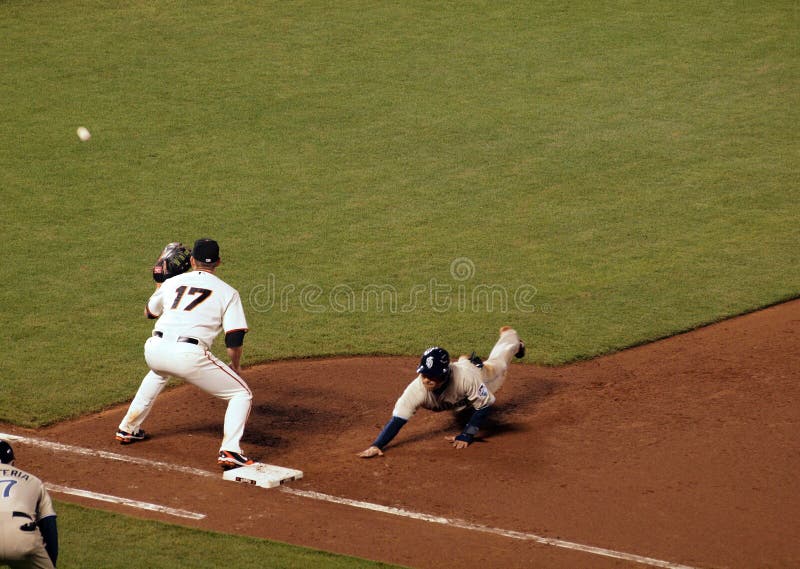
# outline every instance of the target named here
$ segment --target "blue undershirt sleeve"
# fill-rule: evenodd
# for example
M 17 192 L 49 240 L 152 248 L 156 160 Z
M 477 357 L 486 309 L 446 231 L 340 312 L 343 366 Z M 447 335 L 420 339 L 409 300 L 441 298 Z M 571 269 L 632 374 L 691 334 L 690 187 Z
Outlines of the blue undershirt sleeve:
M 491 405 L 488 405 L 474 412 L 461 434 L 457 435 L 455 440 L 463 441 L 469 443 L 473 442 L 475 436 L 478 432 L 481 425 L 490 412 Z
M 46 551 L 55 567 L 58 555 L 58 534 L 57 529 L 56 516 L 48 516 L 48 517 L 41 519 L 37 524 L 42 535 Z
M 396 416 L 393 416 L 391 420 L 385 425 L 372 445 L 382 450 L 397 434 L 400 430 L 407 422 L 407 420 Z

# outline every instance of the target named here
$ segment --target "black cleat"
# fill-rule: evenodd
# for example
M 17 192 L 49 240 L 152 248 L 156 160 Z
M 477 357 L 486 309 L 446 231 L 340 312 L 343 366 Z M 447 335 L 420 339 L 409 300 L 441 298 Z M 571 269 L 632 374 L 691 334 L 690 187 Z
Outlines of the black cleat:
M 483 363 L 482 359 L 477 355 L 475 351 L 473 351 L 469 357 L 469 361 L 474 365 L 479 368 L 482 368 L 484 364 Z

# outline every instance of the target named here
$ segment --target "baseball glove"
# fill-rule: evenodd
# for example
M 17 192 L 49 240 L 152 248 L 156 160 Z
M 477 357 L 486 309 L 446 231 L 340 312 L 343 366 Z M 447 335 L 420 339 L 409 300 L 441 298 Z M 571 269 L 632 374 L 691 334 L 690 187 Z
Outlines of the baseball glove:
M 190 251 L 179 242 L 174 242 L 168 244 L 164 249 L 153 267 L 152 273 L 155 283 L 162 283 L 172 277 L 183 273 L 191 268 L 190 259 Z

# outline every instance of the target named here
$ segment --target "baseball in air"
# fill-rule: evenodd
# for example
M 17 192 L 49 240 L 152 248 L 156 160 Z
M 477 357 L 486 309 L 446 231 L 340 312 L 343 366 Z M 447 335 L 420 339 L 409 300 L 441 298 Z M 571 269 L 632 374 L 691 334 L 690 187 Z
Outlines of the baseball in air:
M 79 127 L 77 130 L 77 135 L 81 141 L 85 142 L 87 141 L 91 138 L 91 134 L 87 128 L 85 127 Z

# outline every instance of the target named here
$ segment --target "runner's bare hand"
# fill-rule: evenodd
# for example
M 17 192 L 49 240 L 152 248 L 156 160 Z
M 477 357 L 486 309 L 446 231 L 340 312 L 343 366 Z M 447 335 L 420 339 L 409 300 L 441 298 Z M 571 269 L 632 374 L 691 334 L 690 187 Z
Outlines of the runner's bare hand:
M 366 458 L 371 458 L 377 456 L 382 456 L 385 454 L 378 447 L 374 446 L 370 446 L 370 447 L 359 453 L 357 457 Z
M 445 440 L 451 443 L 454 448 L 458 450 L 463 449 L 468 447 L 470 444 L 465 441 L 457 440 L 455 436 L 445 436 Z

